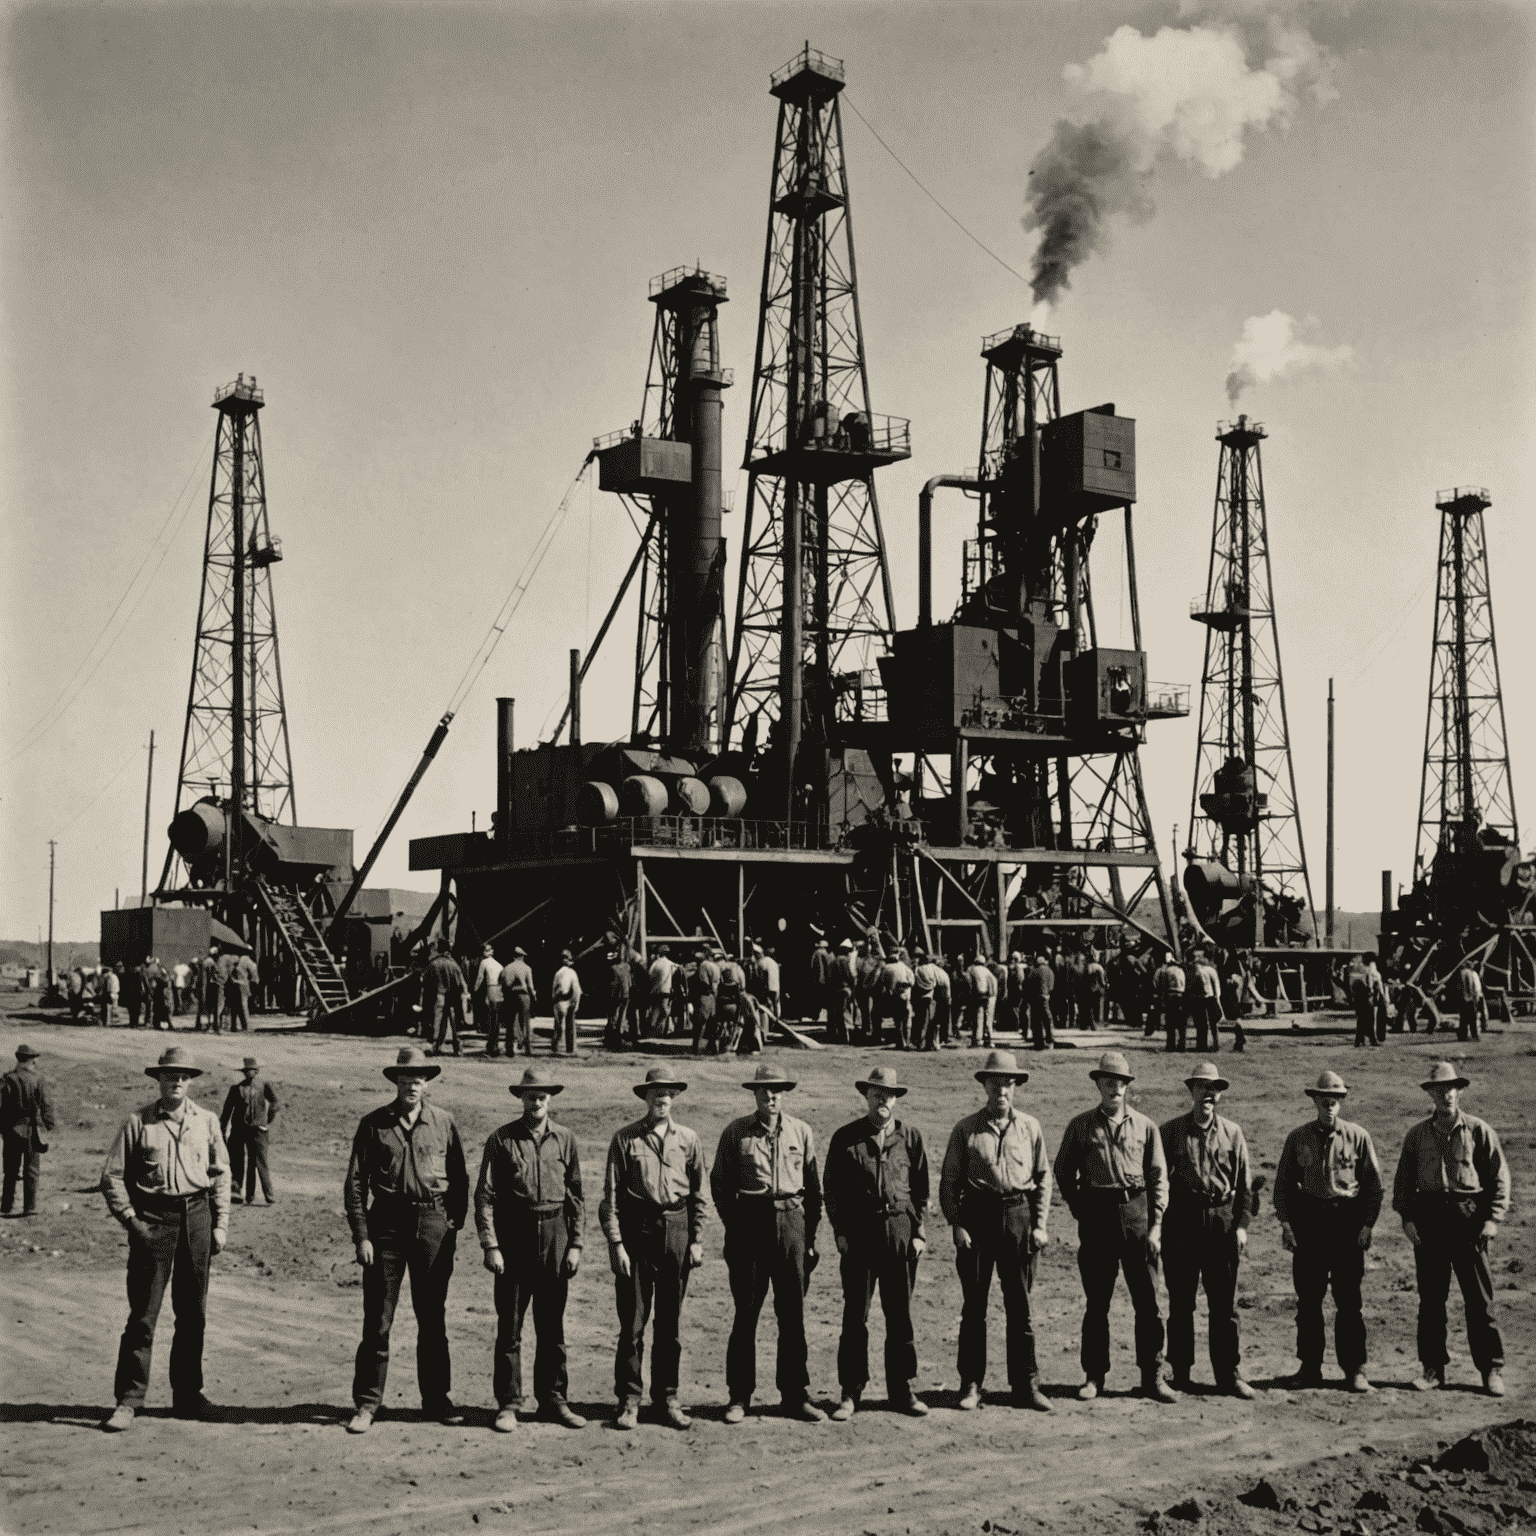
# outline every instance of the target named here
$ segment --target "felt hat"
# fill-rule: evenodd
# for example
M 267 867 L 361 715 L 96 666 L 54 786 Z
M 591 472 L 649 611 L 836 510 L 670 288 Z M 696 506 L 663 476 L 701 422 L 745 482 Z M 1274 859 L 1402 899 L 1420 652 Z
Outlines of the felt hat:
M 16 1059 L 24 1061 L 35 1059 L 39 1056 L 39 1052 L 25 1042 L 17 1046 L 15 1053 Z
M 430 1061 L 419 1047 L 404 1047 L 399 1050 L 395 1064 L 384 1068 L 383 1075 L 396 1083 L 404 1072 L 430 1080 L 440 1075 L 441 1067 Z
M 756 1067 L 752 1081 L 744 1082 L 741 1086 L 746 1089 L 773 1088 L 785 1091 L 793 1090 L 796 1086 L 796 1081 L 788 1078 L 764 1062 Z
M 195 1066 L 190 1052 L 181 1046 L 170 1046 L 163 1052 L 156 1066 L 144 1068 L 145 1076 L 158 1077 L 162 1071 L 172 1070 L 185 1073 L 193 1077 L 203 1075 L 203 1069 Z
M 552 1096 L 561 1093 L 565 1085 L 558 1081 L 551 1069 L 538 1066 L 529 1066 L 525 1071 L 520 1082 L 509 1086 L 508 1092 L 519 1096 L 525 1092 L 543 1092 Z
M 259 1064 L 256 1058 L 248 1056 L 242 1060 L 242 1070 L 259 1070 Z
M 839 951 L 852 951 L 854 947 L 853 941 L 849 939 L 845 938 L 838 945 Z
M 867 1078 L 858 1080 L 855 1085 L 862 1093 L 872 1088 L 879 1088 L 898 1097 L 906 1095 L 908 1088 L 899 1083 L 896 1068 L 880 1064 L 870 1071 Z
M 1088 1074 L 1092 1080 L 1097 1081 L 1103 1077 L 1110 1076 L 1119 1078 L 1128 1083 L 1134 1080 L 1134 1075 L 1131 1071 L 1126 1056 L 1120 1051 L 1107 1051 L 1102 1054 L 1097 1068 Z
M 1321 1097 L 1346 1097 L 1349 1091 L 1341 1076 L 1331 1071 L 1325 1071 L 1319 1075 L 1316 1087 L 1304 1089 L 1305 1094 L 1314 1098 Z
M 686 1092 L 687 1083 L 670 1076 L 664 1066 L 652 1066 L 647 1072 L 643 1083 L 633 1085 L 632 1090 L 637 1097 L 644 1098 L 651 1088 L 664 1088 L 674 1093 Z
M 1200 1062 L 1184 1080 L 1187 1086 L 1193 1086 L 1197 1084 L 1208 1084 L 1221 1091 L 1226 1091 L 1230 1086 L 1229 1081 L 1221 1077 L 1215 1065 L 1209 1062 Z
M 1470 1080 L 1460 1074 L 1452 1063 L 1444 1061 L 1435 1063 L 1428 1078 L 1422 1081 L 1420 1086 L 1427 1090 L 1437 1086 L 1452 1086 L 1462 1089 L 1470 1087 Z
M 521 946 L 514 946 L 513 951 L 513 957 L 516 959 L 526 958 L 528 952 Z
M 991 1050 L 986 1058 L 984 1064 L 974 1075 L 978 1083 L 992 1077 L 1006 1078 L 1016 1083 L 1026 1083 L 1030 1076 L 1029 1072 L 1019 1067 L 1015 1056 L 1012 1052 L 1004 1050 Z

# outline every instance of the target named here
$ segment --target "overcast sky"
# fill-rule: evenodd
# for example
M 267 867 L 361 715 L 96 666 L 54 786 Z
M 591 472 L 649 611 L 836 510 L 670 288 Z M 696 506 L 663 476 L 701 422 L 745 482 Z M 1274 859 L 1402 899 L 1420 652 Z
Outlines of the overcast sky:
M 1410 871 L 1423 741 L 1440 486 L 1483 484 L 1517 804 L 1536 817 L 1532 300 L 1532 7 L 1471 0 L 1232 5 L 1159 3 L 738 4 L 10 6 L 5 13 L 3 295 L 5 376 L 0 428 L 6 567 L 0 936 L 31 938 L 46 919 L 48 839 L 58 839 L 58 935 L 94 938 L 98 909 L 138 891 L 147 738 L 157 733 L 150 880 L 164 855 L 191 665 L 216 387 L 242 370 L 259 376 L 270 517 L 287 556 L 274 573 L 300 822 L 356 828 L 359 859 L 593 438 L 638 414 L 650 335 L 649 277 L 695 259 L 731 282 L 721 341 L 740 382 L 727 398 L 727 464 L 744 437 L 775 113 L 767 77 L 805 41 L 847 62 L 848 100 L 1001 266 L 933 205 L 851 110 L 844 119 L 874 409 L 912 418 L 913 458 L 878 477 L 901 624 L 915 621 L 915 494 L 931 473 L 974 466 L 980 427 L 980 336 L 1028 317 L 1035 236 L 1023 227 L 1029 170 L 1061 119 L 1090 122 L 1107 103 L 1146 135 L 1134 176 L 1156 212 L 1111 218 L 1107 247 L 1078 265 L 1046 325 L 1062 336 L 1065 409 L 1111 401 L 1138 421 L 1141 606 L 1152 677 L 1198 684 L 1204 632 L 1186 614 L 1204 584 L 1225 386 L 1246 321 L 1282 312 L 1316 353 L 1250 388 L 1239 406 L 1268 425 L 1264 456 L 1280 632 L 1305 832 L 1322 903 L 1325 690 L 1334 674 L 1339 698 L 1338 904 L 1373 909 L 1381 870 Z M 594 633 L 634 545 L 618 502 L 583 488 L 541 573 L 374 874 L 374 883 L 431 887 L 406 869 L 409 837 L 487 824 L 494 801 L 494 696 L 515 695 L 522 746 L 563 704 L 566 649 Z M 1189 822 L 1194 720 L 1153 726 L 1143 764 L 1161 844 Z M 1188 62 L 1194 30 L 1236 40 L 1238 119 L 1214 124 L 1158 57 Z M 583 703 L 587 736 L 625 729 L 633 642 L 620 630 Z M 935 545 L 941 612 L 952 599 L 971 503 L 942 501 Z M 1155 88 L 1126 86 L 1126 62 L 1155 65 Z

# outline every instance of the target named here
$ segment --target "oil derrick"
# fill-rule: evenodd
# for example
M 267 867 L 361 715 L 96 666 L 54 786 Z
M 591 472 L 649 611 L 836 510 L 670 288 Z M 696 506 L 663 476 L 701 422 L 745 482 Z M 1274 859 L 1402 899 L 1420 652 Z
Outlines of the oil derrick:
M 889 642 L 894 610 L 873 471 L 910 455 L 908 422 L 872 413 L 858 303 L 852 222 L 839 101 L 845 81 L 843 64 L 807 47 L 770 78 L 779 105 L 745 466 L 749 472 L 736 622 L 731 655 L 729 729 L 749 755 L 764 746 L 764 790 L 771 812 L 824 834 L 833 816 L 819 787 L 828 780 L 827 750 L 839 721 L 864 717 L 874 658 Z
M 1419 980 L 1436 984 L 1450 977 L 1465 959 L 1481 974 L 1488 994 L 1530 1007 L 1536 988 L 1536 914 L 1533 910 L 1536 867 L 1521 860 L 1499 672 L 1483 514 L 1492 503 L 1483 487 L 1459 487 L 1437 494 L 1440 527 L 1437 588 L 1413 886 L 1394 925 L 1410 940 L 1410 961 Z
M 1148 720 L 1187 714 L 1187 690 L 1149 682 L 1140 639 L 1131 508 L 1135 501 L 1135 423 L 1108 406 L 1061 415 L 1057 340 L 1022 324 L 986 338 L 981 449 L 976 477 L 935 477 L 920 502 L 920 626 L 899 634 L 881 667 L 889 701 L 890 727 L 864 733 L 915 759 L 911 813 L 927 834 L 914 845 L 910 880 L 891 879 L 897 932 L 915 932 L 930 946 L 999 954 L 1050 935 L 1070 944 L 1106 928 L 1141 925 L 1137 907 L 1153 894 L 1174 948 L 1178 942 L 1143 789 L 1138 755 Z M 962 598 L 952 623 L 931 622 L 931 498 L 937 484 L 975 485 L 980 501 L 977 537 L 965 547 Z M 1130 650 L 1099 644 L 1090 556 L 1106 515 L 1123 510 L 1125 591 L 1133 624 Z
M 648 296 L 656 311 L 642 414 L 627 431 L 596 440 L 601 488 L 618 493 L 643 529 L 641 545 L 610 610 L 610 620 L 638 573 L 638 617 L 630 741 L 637 746 L 655 744 L 687 757 L 713 756 L 722 746 L 724 666 L 722 435 L 723 391 L 733 383 L 731 371 L 720 366 L 717 307 L 726 301 L 726 279 L 703 271 L 677 268 L 652 280 Z
M 298 826 L 271 576 L 283 553 L 268 524 L 259 412 L 265 401 L 255 379 L 241 376 L 215 392 L 213 405 L 218 414 L 193 665 L 170 842 L 155 900 L 204 907 L 226 932 L 212 936 L 252 949 L 270 999 L 291 1008 L 304 996 L 319 1013 L 345 1004 L 348 986 L 315 921 L 327 912 L 331 886 L 351 879 L 351 831 Z
M 1207 591 L 1191 605 L 1191 618 L 1206 626 L 1200 717 L 1184 881 L 1194 917 L 1211 937 L 1230 947 L 1288 946 L 1317 938 L 1290 748 L 1273 592 L 1260 447 L 1267 434 L 1261 425 L 1242 416 L 1217 428 L 1221 445 Z

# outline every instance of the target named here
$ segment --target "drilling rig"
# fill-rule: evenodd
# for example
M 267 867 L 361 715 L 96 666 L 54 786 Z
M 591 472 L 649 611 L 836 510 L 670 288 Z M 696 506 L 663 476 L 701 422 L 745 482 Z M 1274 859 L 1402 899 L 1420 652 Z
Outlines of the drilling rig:
M 1479 974 L 1489 1005 L 1505 1015 L 1536 1007 L 1536 861 L 1522 858 L 1506 735 L 1483 513 L 1492 505 L 1487 489 L 1468 486 L 1441 491 L 1436 498 L 1440 529 L 1428 704 L 1412 888 L 1393 912 L 1390 874 L 1383 875 L 1382 956 L 1428 992 L 1441 991 L 1465 963 Z

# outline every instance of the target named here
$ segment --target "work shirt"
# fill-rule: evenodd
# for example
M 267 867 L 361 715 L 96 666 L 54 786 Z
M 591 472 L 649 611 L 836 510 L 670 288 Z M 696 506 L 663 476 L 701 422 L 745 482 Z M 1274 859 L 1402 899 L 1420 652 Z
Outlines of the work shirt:
M 224 1139 L 215 1115 L 188 1099 L 177 1116 L 166 1114 L 158 1100 L 129 1116 L 114 1139 L 102 1169 L 101 1188 L 113 1217 L 125 1224 L 137 1215 L 136 1202 L 153 1196 L 186 1196 L 206 1189 L 211 1195 L 214 1230 L 227 1230 L 230 1206 L 230 1174 Z
M 1480 1221 L 1504 1222 L 1509 1212 L 1511 1188 L 1511 1176 L 1496 1132 L 1484 1120 L 1458 1112 L 1448 1131 L 1442 1131 L 1432 1116 L 1412 1126 L 1405 1139 L 1394 1178 L 1393 1207 L 1405 1220 L 1414 1220 L 1420 1194 L 1447 1194 L 1476 1199 Z
M 500 979 L 502 969 L 499 962 L 492 956 L 484 956 L 481 961 L 476 974 L 476 990 L 482 992 L 488 1001 L 500 1001 L 502 997 Z
M 228 1091 L 220 1117 L 227 1137 L 230 1126 L 252 1129 L 264 1129 L 272 1122 L 278 1109 L 278 1102 L 274 1091 L 269 1083 L 257 1077 L 248 1082 L 243 1081 L 233 1084 Z
M 1383 1200 L 1380 1166 L 1370 1136 L 1361 1126 L 1340 1119 L 1332 1131 L 1325 1131 L 1315 1120 L 1293 1130 L 1286 1139 L 1276 1171 L 1273 1202 L 1276 1216 L 1283 1223 L 1288 1222 L 1297 1191 L 1322 1200 L 1359 1200 L 1359 1218 L 1364 1225 L 1375 1226 Z
M 841 952 L 835 962 L 834 977 L 844 991 L 854 991 L 857 986 L 859 973 L 858 960 L 852 952 Z
M 746 986 L 746 976 L 740 965 L 733 959 L 727 958 L 720 967 L 720 978 L 718 988 L 718 996 L 723 1001 L 736 1002 L 740 1000 Z
M 977 962 L 965 971 L 968 993 L 972 1000 L 981 1001 L 995 997 L 997 993 L 997 981 L 991 970 L 983 963 Z
M 1207 999 L 1214 1000 L 1220 997 L 1220 975 L 1213 966 L 1206 962 L 1198 962 L 1195 967 L 1195 975 L 1201 995 Z
M 831 952 L 823 946 L 818 946 L 812 953 L 810 960 L 811 978 L 817 987 L 826 987 L 833 980 L 835 962 Z
M 771 1131 L 756 1112 L 729 1122 L 722 1132 L 710 1176 L 711 1197 L 723 1221 L 728 1224 L 737 1206 L 751 1200 L 782 1200 L 800 1196 L 803 1200 L 808 1245 L 813 1239 L 822 1211 L 821 1177 L 813 1129 L 806 1122 L 782 1112 Z
M 1030 969 L 1027 979 L 1027 996 L 1038 1002 L 1044 1002 L 1049 998 L 1054 988 L 1055 976 L 1053 969 L 1047 964 L 1040 964 Z
M 1012 1109 L 1004 1121 L 994 1121 L 985 1108 L 959 1120 L 952 1131 L 942 1166 L 939 1203 L 948 1224 L 964 1226 L 967 1194 L 975 1190 L 987 1195 L 1027 1194 L 1033 1226 L 1044 1229 L 1047 1221 L 1051 1195 L 1051 1173 L 1040 1123 L 1031 1115 Z
M 673 974 L 677 968 L 668 956 L 660 956 L 649 966 L 649 973 L 652 993 L 661 996 L 670 996 L 673 986 Z
M 0 1131 L 27 1140 L 31 1149 L 38 1151 L 47 1150 L 41 1131 L 52 1132 L 56 1123 L 46 1081 L 29 1059 L 0 1078 Z
M 1096 959 L 1089 964 L 1087 971 L 1087 978 L 1090 992 L 1094 994 L 1102 993 L 1106 990 L 1107 979 L 1105 967 Z
M 856 963 L 856 986 L 859 991 L 868 994 L 873 992 L 884 964 L 883 957 L 867 954 L 859 957 Z
M 178 990 L 183 990 L 187 987 L 191 974 L 189 966 L 184 963 L 178 963 L 173 968 L 172 973 L 173 983 Z
M 699 963 L 690 980 L 691 997 L 697 1002 L 705 998 L 713 998 L 718 990 L 721 979 L 721 968 L 712 960 L 706 958 Z
M 1472 1003 L 1478 1001 L 1483 995 L 1482 983 L 1477 973 L 1471 970 L 1459 971 L 1460 989 L 1459 994 L 1462 1001 L 1466 1003 Z
M 442 1203 L 449 1223 L 457 1229 L 465 1223 L 469 1196 L 467 1168 L 457 1127 L 449 1113 L 424 1102 L 413 1126 L 406 1127 L 396 1101 L 364 1115 L 355 1135 L 344 1187 L 346 1213 L 355 1244 L 368 1238 L 366 1215 L 371 1194 L 372 1200 L 391 1199 L 421 1204 Z
M 1170 1204 L 1176 1207 L 1186 1204 L 1212 1208 L 1233 1204 L 1237 1227 L 1246 1228 L 1250 1220 L 1250 1164 L 1244 1133 L 1236 1123 L 1216 1114 L 1207 1128 L 1199 1126 L 1192 1111 L 1163 1123 L 1159 1133 L 1169 1176 Z
M 598 1220 L 610 1245 L 621 1242 L 621 1203 L 637 1202 L 648 1212 L 687 1206 L 690 1244 L 698 1241 L 705 1218 L 704 1188 L 705 1160 L 700 1139 L 692 1129 L 666 1120 L 652 1128 L 644 1116 L 617 1132 L 610 1143 Z
M 1171 962 L 1158 968 L 1154 975 L 1154 989 L 1157 996 L 1161 998 L 1184 995 L 1186 987 L 1186 977 L 1183 968 Z
M 1118 1121 L 1111 1121 L 1101 1105 L 1073 1118 L 1067 1125 L 1054 1165 L 1055 1180 L 1067 1205 L 1076 1217 L 1081 1197 L 1096 1189 L 1119 1189 L 1147 1193 L 1150 1226 L 1159 1223 L 1168 1203 L 1167 1167 L 1157 1126 L 1149 1117 L 1129 1108 Z
M 422 975 L 422 996 L 434 998 L 439 995 L 451 995 L 464 990 L 465 980 L 457 961 L 450 956 L 439 954 L 429 961 Z
M 502 1126 L 487 1139 L 475 1194 L 475 1215 L 478 1234 L 483 1250 L 501 1247 L 495 1222 L 498 1210 L 514 1211 L 526 1205 L 541 1212 L 563 1207 L 569 1247 L 578 1248 L 583 1244 L 585 1209 L 579 1154 L 575 1134 L 547 1118 L 537 1133 L 524 1116 Z
M 525 959 L 515 959 L 502 969 L 499 979 L 499 985 L 505 999 L 520 993 L 533 998 L 535 991 L 533 973 Z
M 116 972 L 107 971 L 103 979 L 105 994 L 109 1001 L 114 1001 L 119 997 L 121 990 L 121 979 Z
M 611 1001 L 624 1001 L 630 997 L 632 986 L 632 971 L 628 959 L 617 959 L 610 964 L 610 977 L 609 996 Z M 502 983 L 505 987 L 505 972 Z
M 948 978 L 942 968 L 930 961 L 925 961 L 915 968 L 912 992 L 914 997 L 931 998 L 940 990 L 948 991 Z
M 910 997 L 915 984 L 915 973 L 905 964 L 898 960 L 889 962 L 882 968 L 881 979 L 881 989 L 885 994 L 898 999 L 906 999 Z
M 919 1130 L 893 1117 L 883 1138 L 866 1115 L 840 1128 L 832 1137 L 827 1154 L 824 1187 L 827 1216 L 837 1237 L 854 1238 L 873 1221 L 883 1221 L 888 1214 L 905 1214 L 913 1220 L 913 1236 L 925 1239 L 925 1217 L 930 1197 L 930 1173 L 924 1144 Z
M 252 984 L 259 980 L 259 967 L 250 955 L 240 955 L 236 961 L 233 976 L 235 983 L 243 991 L 248 992 Z
M 580 982 L 577 972 L 570 965 L 563 965 L 555 972 L 551 986 L 551 1001 L 556 1002 L 564 1002 L 579 1001 L 581 994 Z
M 757 957 L 757 966 L 762 976 L 767 993 L 772 996 L 780 993 L 780 964 L 774 956 L 767 954 Z

